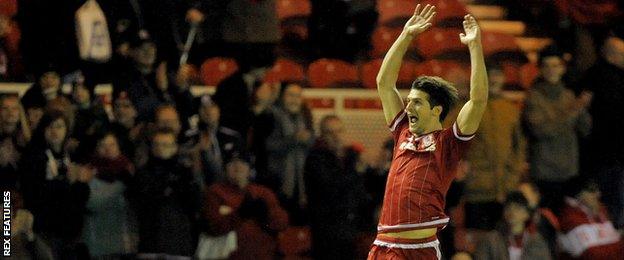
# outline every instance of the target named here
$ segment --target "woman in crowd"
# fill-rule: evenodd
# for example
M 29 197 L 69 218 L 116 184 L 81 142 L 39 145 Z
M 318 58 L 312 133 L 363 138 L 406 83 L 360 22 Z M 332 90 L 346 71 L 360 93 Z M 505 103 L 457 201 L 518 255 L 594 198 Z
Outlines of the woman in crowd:
M 475 254 L 475 259 L 490 259 L 494 260 L 515 259 L 548 260 L 552 258 L 547 244 L 541 236 L 530 224 L 531 214 L 531 210 L 527 200 L 521 192 L 512 192 L 508 194 L 503 206 L 503 221 L 495 231 L 489 232 L 477 247 Z
M 128 183 L 134 171 L 133 166 L 128 158 L 122 154 L 116 136 L 111 132 L 107 132 L 97 137 L 95 151 L 90 161 L 90 165 L 95 172 L 95 178 L 89 182 L 90 194 L 86 207 L 87 211 L 83 238 L 89 250 L 91 257 L 108 259 L 122 256 L 136 252 L 136 225 L 131 217 L 128 200 L 125 196 Z
M 24 198 L 25 207 L 34 214 L 34 232 L 40 234 L 50 245 L 56 257 L 60 259 L 77 259 L 85 256 L 84 248 L 80 243 L 80 235 L 82 227 L 85 204 L 88 197 L 88 187 L 87 183 L 93 175 L 82 167 L 73 164 L 65 148 L 69 132 L 68 121 L 62 112 L 51 112 L 43 116 L 34 134 L 30 144 L 21 160 L 20 167 L 20 183 Z
M 303 216 L 303 210 L 307 204 L 305 196 L 305 186 L 303 182 L 303 169 L 307 153 L 311 146 L 314 138 L 311 112 L 304 104 L 302 95 L 303 87 L 298 83 L 284 82 L 280 90 L 279 96 L 275 104 L 258 116 L 254 129 L 256 162 L 259 182 L 268 186 L 276 193 L 297 223 Z

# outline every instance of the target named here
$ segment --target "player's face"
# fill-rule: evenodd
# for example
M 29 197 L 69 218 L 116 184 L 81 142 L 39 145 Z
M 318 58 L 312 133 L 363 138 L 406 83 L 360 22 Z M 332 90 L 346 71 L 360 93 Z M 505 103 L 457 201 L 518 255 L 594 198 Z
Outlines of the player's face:
M 416 89 L 412 89 L 407 97 L 407 105 L 405 110 L 407 114 L 409 123 L 409 129 L 411 133 L 418 135 L 422 134 L 427 132 L 428 128 L 431 124 L 431 121 L 434 120 L 439 121 L 439 117 L 431 106 L 429 102 L 429 95 L 425 92 Z

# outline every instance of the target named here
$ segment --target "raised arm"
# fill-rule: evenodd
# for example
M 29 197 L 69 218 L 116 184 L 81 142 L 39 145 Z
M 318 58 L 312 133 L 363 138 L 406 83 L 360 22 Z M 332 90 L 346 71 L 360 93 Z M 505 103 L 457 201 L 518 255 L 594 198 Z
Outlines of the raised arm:
M 461 133 L 465 135 L 470 135 L 476 132 L 479 126 L 483 114 L 486 108 L 488 96 L 488 81 L 481 42 L 481 34 L 480 29 L 475 19 L 472 15 L 465 15 L 463 25 L 465 33 L 460 33 L 460 39 L 462 43 L 468 46 L 470 54 L 471 64 L 470 99 L 462 108 L 457 118 L 457 124 Z
M 385 56 L 376 79 L 378 91 L 382 104 L 383 109 L 386 122 L 389 125 L 394 118 L 404 107 L 403 101 L 396 87 L 396 83 L 403 58 L 413 38 L 433 25 L 430 22 L 435 14 L 435 6 L 427 5 L 421 11 L 418 3 L 413 15 L 406 24 L 401 34 L 391 47 Z

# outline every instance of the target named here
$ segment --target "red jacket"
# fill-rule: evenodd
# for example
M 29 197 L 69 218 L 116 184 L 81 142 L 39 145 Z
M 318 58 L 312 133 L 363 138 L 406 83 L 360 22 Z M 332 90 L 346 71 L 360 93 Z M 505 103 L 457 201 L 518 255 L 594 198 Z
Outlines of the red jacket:
M 571 259 L 620 259 L 624 252 L 624 241 L 622 241 L 621 236 L 608 218 L 604 208 L 601 209 L 599 214 L 592 214 L 591 211 L 577 200 L 567 197 L 565 205 L 561 212 L 560 222 L 561 228 L 561 233 L 558 238 L 560 247 L 564 252 L 564 257 Z
M 288 224 L 288 216 L 286 212 L 280 205 L 274 193 L 269 189 L 259 185 L 254 184 L 250 184 L 243 190 L 233 184 L 227 183 L 218 183 L 211 186 L 205 191 L 203 213 L 203 217 L 208 223 L 208 233 L 215 235 L 223 235 L 231 231 L 236 230 L 238 241 L 238 250 L 231 255 L 229 259 L 252 259 L 256 260 L 265 259 L 273 259 L 276 251 L 276 237 L 269 232 L 284 230 Z M 251 219 L 242 219 L 238 212 L 247 192 L 254 199 L 260 199 L 267 205 L 267 223 L 258 223 L 258 221 Z M 228 214 L 222 214 L 219 209 L 224 206 L 230 207 L 233 210 Z M 260 225 L 265 225 L 264 228 Z

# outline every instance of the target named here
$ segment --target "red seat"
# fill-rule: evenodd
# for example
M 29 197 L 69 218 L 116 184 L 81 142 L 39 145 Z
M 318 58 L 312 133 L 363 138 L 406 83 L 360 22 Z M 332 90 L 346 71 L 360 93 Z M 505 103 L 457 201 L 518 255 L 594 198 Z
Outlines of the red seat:
M 382 60 L 383 59 L 376 59 L 368 62 L 362 65 L 360 69 L 361 69 L 360 73 L 362 76 L 361 81 L 362 79 L 362 83 L 365 88 L 374 89 L 377 87 L 376 81 L 376 77 L 378 73 L 381 66 Z
M 463 20 L 463 18 L 468 12 L 465 5 L 456 0 L 424 0 L 420 1 L 421 6 L 426 6 L 427 4 L 436 5 L 436 17 L 434 18 L 433 25 L 437 27 L 450 27 L 463 28 L 461 23 Z
M 413 15 L 417 2 L 412 0 L 378 0 L 377 3 L 377 9 L 379 13 L 379 24 L 382 25 L 397 27 L 402 27 L 407 20 Z
M 523 89 L 529 89 L 534 81 L 539 75 L 540 71 L 536 64 L 532 63 L 527 63 L 522 65 L 512 62 L 503 62 L 502 67 L 506 80 L 505 84 L 512 88 L 516 90 Z
M 294 260 L 296 257 L 294 256 L 301 256 L 306 254 L 310 252 L 311 248 L 311 237 L 310 228 L 307 226 L 291 226 L 286 229 L 278 234 L 278 248 L 279 252 L 286 256 L 291 256 Z
M 210 86 L 214 86 L 218 85 L 221 81 L 234 73 L 238 70 L 238 66 L 235 60 L 227 58 L 219 57 L 214 57 L 216 58 L 211 58 L 204 61 L 200 68 L 201 74 L 201 80 L 203 84 Z
M 381 26 L 378 26 L 374 32 L 371 38 L 372 45 L 373 47 L 371 56 L 376 57 L 383 57 L 389 49 L 400 34 L 402 30 L 401 28 L 393 28 Z
M 276 10 L 278 18 L 282 21 L 289 18 L 293 18 L 308 17 L 311 12 L 311 5 L 309 0 L 278 0 L 276 4 Z
M 437 76 L 455 84 L 464 84 L 468 82 L 470 78 L 470 66 L 453 61 L 443 60 L 429 60 L 419 64 L 416 67 L 415 73 L 417 77 L 422 75 L 431 76 Z
M 530 89 L 532 85 L 536 78 L 540 75 L 540 71 L 538 66 L 534 63 L 526 63 L 520 67 L 520 86 L 524 89 Z
M 437 28 L 433 28 L 416 37 L 416 44 L 418 53 L 426 59 L 455 58 L 468 55 L 467 47 L 460 42 L 459 35 L 462 31 L 458 29 L 450 28 L 445 29 Z
M 505 62 L 501 64 L 502 69 L 505 76 L 505 84 L 509 86 L 514 86 L 516 87 L 520 85 L 520 69 L 518 65 L 514 63 Z
M 467 66 L 469 69 L 469 66 L 462 64 L 458 62 L 445 60 L 428 60 L 424 62 L 417 65 L 415 70 L 416 76 L 426 75 L 429 76 L 438 76 L 443 77 L 447 75 L 449 71 L 459 69 L 463 71 L 467 71 Z
M 378 73 L 382 63 L 382 59 L 377 59 L 370 61 L 361 66 L 362 83 L 365 88 L 375 89 L 377 86 L 376 81 L 376 77 Z M 397 87 L 402 88 L 409 86 L 415 78 L 415 71 L 417 65 L 413 62 L 404 60 L 401 67 L 397 81 Z
M 280 28 L 283 37 L 288 38 L 295 36 L 295 38 L 303 40 L 308 38 L 308 34 L 307 19 L 311 12 L 311 5 L 309 0 L 278 0 L 276 4 L 278 18 L 281 22 Z
M 347 87 L 355 85 L 358 83 L 358 73 L 357 68 L 353 65 L 343 61 L 323 58 L 315 61 L 309 65 L 308 72 L 308 78 L 311 87 L 321 88 L 334 87 Z
M 497 53 L 506 52 L 519 52 L 520 50 L 515 40 L 514 36 L 508 34 L 496 32 L 482 32 L 483 50 L 485 56 L 490 56 Z
M 265 76 L 264 81 L 269 82 L 274 82 L 291 81 L 300 82 L 305 80 L 305 75 L 303 67 L 295 62 L 291 60 L 283 59 L 279 58 Z
M 290 24 L 282 24 L 280 27 L 281 34 L 283 38 L 290 38 L 295 37 L 293 38 L 303 40 L 307 39 L 309 34 L 307 25 L 303 24 L 299 24 L 294 23 Z

